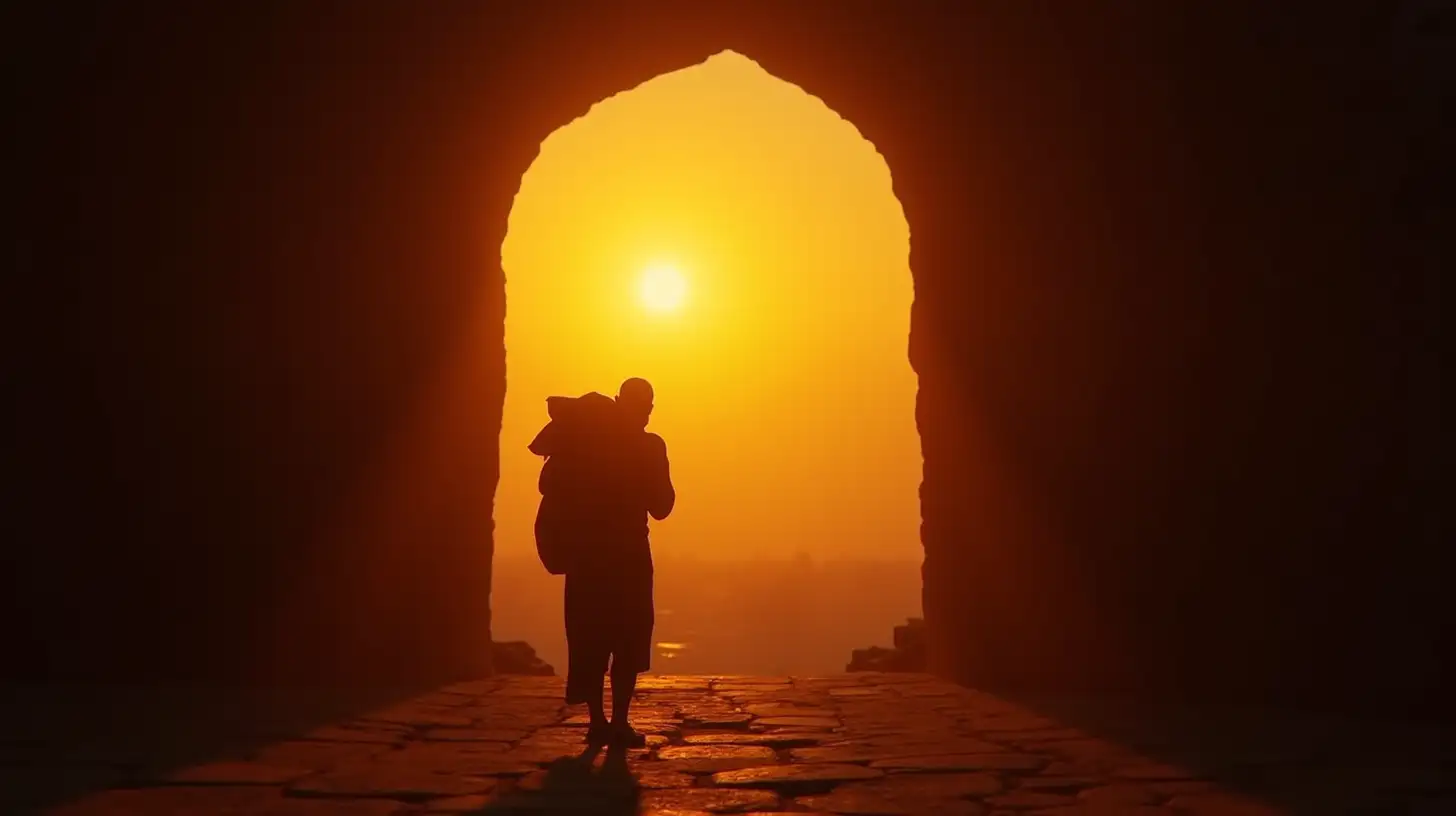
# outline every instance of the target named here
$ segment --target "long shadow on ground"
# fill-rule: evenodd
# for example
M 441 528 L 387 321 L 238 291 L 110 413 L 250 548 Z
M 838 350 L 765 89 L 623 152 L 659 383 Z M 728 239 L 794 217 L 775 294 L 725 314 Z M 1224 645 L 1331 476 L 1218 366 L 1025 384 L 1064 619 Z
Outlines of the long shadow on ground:
M 626 752 L 613 749 L 603 755 L 600 748 L 588 747 L 580 755 L 563 757 L 549 765 L 538 789 L 529 790 L 517 789 L 475 812 L 479 814 L 532 813 L 567 812 L 584 816 L 635 816 L 639 811 L 639 790 L 636 779 L 629 769 Z M 595 765 L 599 755 L 602 759 L 600 766 Z

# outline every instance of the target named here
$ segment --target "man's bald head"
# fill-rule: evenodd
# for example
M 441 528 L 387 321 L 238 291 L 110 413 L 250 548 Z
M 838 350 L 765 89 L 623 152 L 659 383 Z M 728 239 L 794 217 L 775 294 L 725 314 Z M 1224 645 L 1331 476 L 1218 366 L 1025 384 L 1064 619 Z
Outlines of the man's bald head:
M 631 419 L 640 423 L 641 427 L 645 428 L 653 407 L 654 393 L 651 385 L 645 379 L 633 377 L 626 380 L 621 384 L 616 401 L 626 412 Z

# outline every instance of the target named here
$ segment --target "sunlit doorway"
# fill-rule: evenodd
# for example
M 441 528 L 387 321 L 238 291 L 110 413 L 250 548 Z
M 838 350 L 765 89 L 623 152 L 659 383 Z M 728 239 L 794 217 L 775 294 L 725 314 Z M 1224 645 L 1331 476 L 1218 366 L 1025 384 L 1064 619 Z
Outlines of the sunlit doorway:
M 548 575 L 536 559 L 532 534 L 541 461 L 525 448 L 546 420 L 545 397 L 594 391 L 611 394 L 626 376 L 646 377 L 657 391 L 652 429 L 666 439 L 680 501 L 671 519 L 653 526 L 657 614 L 655 670 L 688 673 L 820 674 L 843 670 L 853 648 L 888 643 L 893 626 L 920 613 L 919 487 L 922 461 L 914 414 L 916 379 L 906 357 L 913 287 L 909 264 L 909 230 L 884 159 L 856 129 L 816 98 L 732 51 L 665 75 L 602 102 L 550 135 L 521 181 L 501 253 L 506 279 L 507 389 L 501 439 L 501 476 L 495 504 L 494 638 L 529 641 L 559 671 L 565 668 L 560 579 Z

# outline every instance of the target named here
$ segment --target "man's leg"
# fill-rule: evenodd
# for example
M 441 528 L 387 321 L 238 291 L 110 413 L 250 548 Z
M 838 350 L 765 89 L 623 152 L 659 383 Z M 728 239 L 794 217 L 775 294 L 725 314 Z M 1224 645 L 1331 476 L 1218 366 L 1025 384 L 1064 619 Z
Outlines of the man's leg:
M 593 613 L 593 607 L 596 601 L 592 584 L 577 576 L 567 575 L 565 605 L 568 654 L 566 702 L 570 704 L 584 703 L 588 706 L 590 725 L 587 735 L 588 741 L 594 744 L 604 744 L 610 735 L 610 724 L 604 712 L 604 686 L 609 656 Z
M 638 677 L 638 673 L 632 665 L 619 665 L 620 661 L 614 655 L 612 664 L 611 679 L 613 699 L 612 729 L 617 740 L 626 747 L 638 747 L 645 745 L 646 739 L 634 731 L 630 725 L 628 715 L 631 702 L 634 696 Z
M 614 657 L 611 675 L 611 681 L 613 697 L 613 704 L 612 723 L 619 725 L 624 725 L 628 723 L 628 713 L 631 702 L 635 694 L 638 673 L 630 667 L 621 667 L 617 665 L 618 661 Z
M 611 725 L 606 716 L 604 704 L 606 661 L 578 654 L 568 668 L 568 699 L 583 702 L 588 706 L 590 724 L 587 734 L 588 741 L 598 745 L 605 744 L 611 736 Z
M 596 683 L 593 689 L 589 692 L 590 696 L 587 702 L 591 728 L 597 730 L 604 728 L 609 724 L 604 709 L 605 681 L 604 675 L 594 675 Z

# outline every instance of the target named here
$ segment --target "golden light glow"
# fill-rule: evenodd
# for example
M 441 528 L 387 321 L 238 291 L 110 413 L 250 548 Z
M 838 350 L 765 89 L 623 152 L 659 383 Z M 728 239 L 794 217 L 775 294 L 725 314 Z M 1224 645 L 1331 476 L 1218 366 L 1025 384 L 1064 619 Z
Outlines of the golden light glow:
M 670 264 L 656 264 L 649 267 L 644 271 L 640 286 L 640 295 L 643 303 L 648 309 L 658 312 L 673 312 L 682 307 L 687 295 L 687 282 L 680 270 Z
M 914 414 L 917 383 L 907 357 L 913 287 L 909 267 L 909 230 L 885 160 L 854 127 L 804 90 L 774 77 L 743 55 L 726 52 L 607 99 L 545 139 L 516 196 L 501 253 L 506 279 L 507 392 L 501 435 L 501 471 L 494 510 L 497 554 L 534 558 L 533 530 L 540 463 L 525 447 L 546 420 L 545 398 L 552 394 L 613 393 L 624 378 L 640 375 L 654 384 L 656 408 L 649 427 L 667 441 L 679 501 L 671 519 L 652 528 L 654 557 L 743 558 L 919 558 L 920 449 Z

